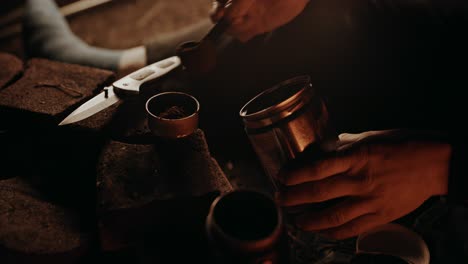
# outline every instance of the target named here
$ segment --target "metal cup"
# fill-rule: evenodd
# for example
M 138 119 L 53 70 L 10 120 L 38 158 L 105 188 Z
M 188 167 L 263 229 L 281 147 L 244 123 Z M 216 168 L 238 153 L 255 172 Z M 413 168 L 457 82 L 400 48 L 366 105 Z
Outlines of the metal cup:
M 429 264 L 430 262 L 430 253 L 427 245 L 421 236 L 420 236 L 415 232 L 401 225 L 391 223 L 379 226 L 378 226 L 359 235 L 356 242 L 356 256 L 352 263 L 379 263 L 378 260 L 382 259 L 381 263 L 396 263 Z M 389 259 L 393 259 L 395 261 L 390 262 Z M 364 261 L 358 261 L 362 259 Z
M 335 150 L 337 136 L 330 125 L 328 112 L 324 101 L 313 89 L 310 76 L 298 76 L 280 83 L 256 96 L 241 109 L 240 114 L 244 122 L 245 130 L 265 172 L 273 182 L 276 191 L 281 191 L 283 184 L 277 180 L 277 175 L 281 168 L 292 161 L 304 158 L 303 154 L 307 151 L 307 160 L 318 158 L 325 153 Z M 296 227 L 291 219 L 295 214 L 310 210 L 316 210 L 323 207 L 323 203 L 309 204 L 283 208 L 285 215 L 285 221 L 294 250 L 292 254 L 301 257 L 292 257 L 306 260 L 311 263 L 326 256 L 327 252 L 320 250 L 319 244 L 325 240 L 315 233 L 304 232 Z M 309 252 L 304 256 L 300 256 L 304 252 Z
M 206 220 L 206 233 L 214 252 L 220 263 L 270 263 L 274 264 L 279 263 L 288 263 L 289 249 L 285 233 L 282 214 L 279 208 L 270 197 L 260 192 L 245 190 L 236 190 L 218 197 L 212 204 Z
M 154 135 L 165 138 L 180 138 L 185 137 L 193 133 L 198 127 L 200 104 L 196 98 L 188 94 L 180 92 L 166 92 L 155 95 L 146 101 L 146 108 L 148 119 L 147 119 L 149 128 Z M 174 107 L 176 107 L 183 110 L 183 115 L 175 116 L 173 117 L 164 115 L 165 111 Z
M 318 96 L 312 86 L 310 76 L 299 76 L 280 83 L 256 96 L 240 110 L 240 115 L 244 122 L 245 130 L 256 153 L 266 173 L 273 181 L 274 185 L 278 189 L 280 183 L 276 180 L 276 176 L 282 166 L 294 159 L 305 150 L 313 145 L 317 146 L 319 150 L 329 151 L 335 148 L 336 136 L 330 128 L 328 111 L 322 98 Z

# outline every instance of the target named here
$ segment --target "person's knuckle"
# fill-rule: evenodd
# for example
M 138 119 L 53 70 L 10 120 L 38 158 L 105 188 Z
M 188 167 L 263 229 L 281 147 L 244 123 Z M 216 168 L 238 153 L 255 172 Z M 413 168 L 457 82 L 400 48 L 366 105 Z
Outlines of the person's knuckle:
M 379 211 L 377 215 L 380 219 L 384 221 L 388 221 L 392 220 L 394 216 L 394 212 L 392 210 L 386 209 L 384 208 Z
M 372 145 L 370 144 L 360 144 L 358 148 L 357 153 L 362 161 L 367 161 L 371 155 L 372 151 Z
M 358 181 L 359 189 L 363 191 L 361 192 L 369 192 L 375 189 L 375 182 L 374 178 L 371 173 L 365 172 L 359 177 L 357 181 Z
M 367 200 L 363 200 L 362 205 L 366 207 L 369 213 L 374 213 L 378 211 L 381 206 L 378 202 L 378 200 L 374 199 L 365 199 Z
M 359 169 L 360 167 L 360 172 L 356 178 L 355 178 L 359 186 L 362 191 L 367 192 L 374 189 L 376 184 L 375 181 L 375 175 L 372 165 L 369 165 L 369 147 L 367 146 L 360 146 L 357 153 L 358 157 L 358 162 L 361 164 L 356 164 Z
M 329 224 L 336 226 L 341 224 L 344 223 L 345 219 L 343 213 L 340 212 L 340 211 L 336 211 L 331 213 L 327 216 L 327 222 L 328 220 Z
M 310 172 L 309 173 L 313 175 L 317 175 L 320 174 L 325 171 L 329 164 L 329 162 L 328 160 L 324 160 L 315 164 L 315 166 L 311 168 Z
M 327 237 L 332 238 L 330 239 L 341 240 L 345 238 L 346 238 L 346 236 L 345 231 L 340 229 L 341 230 L 335 230 L 327 232 Z
M 361 233 L 361 227 L 356 224 L 352 224 L 347 227 L 346 233 L 343 232 L 342 235 L 344 236 L 341 238 L 346 238 L 352 236 L 359 235 L 360 231 Z
M 308 184 L 307 188 L 308 190 L 308 194 L 309 192 L 311 196 L 315 197 L 315 200 L 320 201 L 327 199 L 329 193 L 327 189 L 328 188 L 323 188 L 322 184 L 316 183 L 318 182 L 315 182 Z

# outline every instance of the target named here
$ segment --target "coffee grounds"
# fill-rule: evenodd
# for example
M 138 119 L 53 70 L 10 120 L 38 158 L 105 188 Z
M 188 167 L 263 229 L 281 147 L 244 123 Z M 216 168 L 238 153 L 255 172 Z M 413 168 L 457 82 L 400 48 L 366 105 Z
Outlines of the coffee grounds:
M 1 53 L 0 51 L 0 65 L 2 65 L 2 70 L 0 70 L 0 89 L 4 88 L 12 82 L 18 77 L 19 77 L 22 72 L 23 69 L 23 65 L 22 61 L 13 55 L 6 53 Z
M 159 117 L 167 119 L 181 119 L 186 117 L 190 115 L 185 110 L 183 107 L 177 106 L 172 106 L 159 114 Z

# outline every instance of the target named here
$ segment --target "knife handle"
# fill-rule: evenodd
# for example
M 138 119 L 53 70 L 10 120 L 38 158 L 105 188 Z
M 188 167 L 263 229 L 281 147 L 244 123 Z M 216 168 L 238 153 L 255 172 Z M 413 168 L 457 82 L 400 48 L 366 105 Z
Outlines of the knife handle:
M 165 75 L 173 70 L 177 68 L 181 65 L 181 61 L 178 56 L 174 56 L 163 60 L 156 62 L 129 74 L 113 83 L 113 87 L 119 92 L 130 95 L 137 95 L 140 93 L 140 89 L 143 84 L 152 81 L 161 77 Z

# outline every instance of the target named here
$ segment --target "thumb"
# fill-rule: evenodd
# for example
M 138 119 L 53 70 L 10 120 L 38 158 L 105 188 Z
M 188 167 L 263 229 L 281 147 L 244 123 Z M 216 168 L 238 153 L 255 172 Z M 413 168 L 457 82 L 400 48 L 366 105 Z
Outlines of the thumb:
M 211 20 L 215 23 L 219 21 L 224 15 L 225 13 L 225 9 L 227 1 L 228 0 L 214 0 L 212 3 L 212 8 L 210 12 L 210 16 Z

